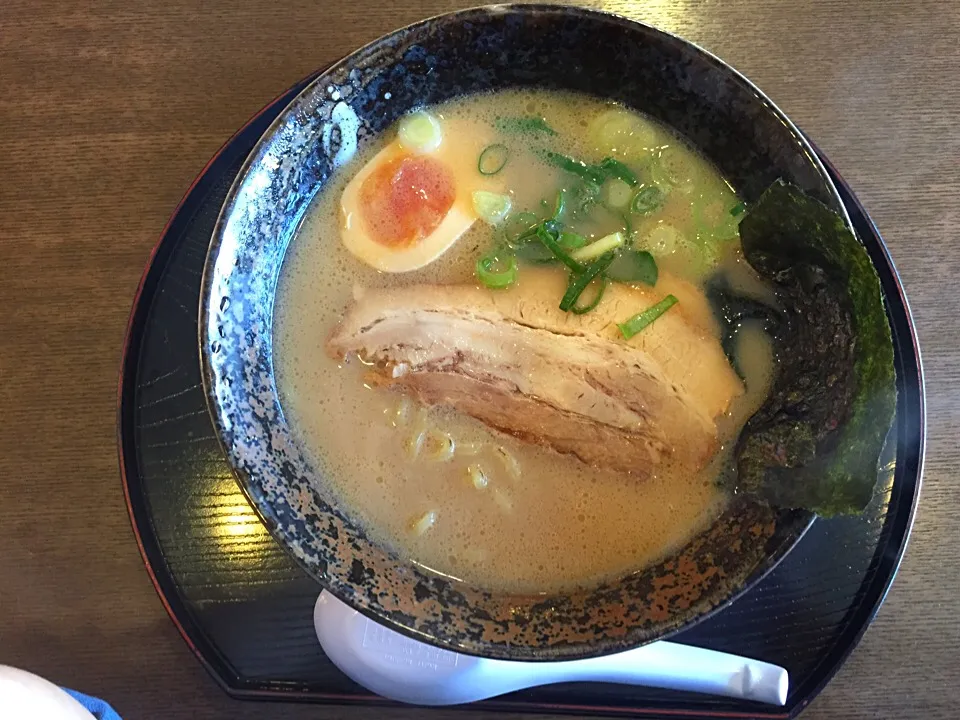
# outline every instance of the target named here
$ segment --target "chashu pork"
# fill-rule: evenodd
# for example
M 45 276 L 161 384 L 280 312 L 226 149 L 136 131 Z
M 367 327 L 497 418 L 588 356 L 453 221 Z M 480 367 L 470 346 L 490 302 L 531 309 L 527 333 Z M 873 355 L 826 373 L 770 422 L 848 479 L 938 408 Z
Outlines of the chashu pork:
M 358 355 L 373 366 L 373 382 L 411 392 L 428 405 L 447 404 L 503 432 L 574 455 L 585 462 L 649 477 L 663 461 L 676 460 L 695 470 L 703 466 L 719 449 L 716 419 L 744 389 L 721 349 L 705 298 L 695 287 L 664 273 L 655 288 L 643 289 L 612 283 L 595 311 L 582 315 L 562 312 L 557 305 L 567 283 L 563 273 L 525 267 L 519 282 L 508 290 L 494 291 L 470 285 L 424 285 L 361 291 L 327 341 L 327 351 L 336 358 Z M 678 297 L 680 303 L 627 342 L 615 325 L 661 300 L 669 292 Z

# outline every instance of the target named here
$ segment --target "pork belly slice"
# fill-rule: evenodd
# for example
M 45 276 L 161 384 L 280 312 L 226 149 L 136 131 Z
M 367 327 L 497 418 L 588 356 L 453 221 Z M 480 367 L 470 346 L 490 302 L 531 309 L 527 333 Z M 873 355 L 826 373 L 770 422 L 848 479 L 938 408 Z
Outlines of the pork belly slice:
M 373 366 L 372 381 L 408 392 L 430 405 L 448 405 L 508 434 L 576 456 L 584 462 L 644 476 L 654 474 L 661 463 L 674 460 L 699 470 L 720 448 L 715 420 L 744 389 L 723 354 L 705 299 L 694 286 L 665 275 L 654 290 L 611 284 L 597 310 L 582 316 L 563 312 L 557 306 L 567 283 L 562 273 L 524 267 L 520 282 L 506 291 L 493 291 L 471 285 L 421 285 L 362 291 L 327 341 L 327 351 L 336 358 L 357 354 Z M 681 302 L 630 341 L 624 341 L 615 325 L 662 299 L 671 291 Z

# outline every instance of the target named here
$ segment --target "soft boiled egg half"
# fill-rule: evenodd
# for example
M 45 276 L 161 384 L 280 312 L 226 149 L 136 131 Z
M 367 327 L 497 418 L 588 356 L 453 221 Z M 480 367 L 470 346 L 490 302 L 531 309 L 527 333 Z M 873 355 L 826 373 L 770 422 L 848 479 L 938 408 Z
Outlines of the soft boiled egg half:
M 359 259 L 382 272 L 400 273 L 415 270 L 428 264 L 448 250 L 478 219 L 471 193 L 489 183 L 477 170 L 478 156 L 485 143 L 472 122 L 443 121 L 423 111 L 407 116 L 400 121 L 396 138 L 365 164 L 347 185 L 341 198 L 341 239 L 346 248 Z

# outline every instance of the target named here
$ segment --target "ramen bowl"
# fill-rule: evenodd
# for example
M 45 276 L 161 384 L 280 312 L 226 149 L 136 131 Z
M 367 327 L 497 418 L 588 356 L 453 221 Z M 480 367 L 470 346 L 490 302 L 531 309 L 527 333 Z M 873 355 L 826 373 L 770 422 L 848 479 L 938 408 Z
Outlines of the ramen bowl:
M 672 556 L 612 583 L 554 595 L 495 593 L 432 573 L 373 541 L 321 480 L 321 472 L 299 445 L 281 406 L 274 371 L 274 301 L 284 255 L 308 206 L 341 165 L 409 110 L 470 94 L 516 87 L 581 92 L 635 108 L 683 135 L 713 163 L 748 204 L 781 177 L 847 218 L 844 206 L 818 157 L 795 126 L 749 81 L 715 57 L 673 35 L 611 15 L 577 8 L 523 5 L 480 8 L 432 18 L 382 37 L 325 70 L 290 103 L 256 145 L 227 197 L 209 250 L 203 282 L 199 337 L 207 402 L 226 454 L 247 497 L 275 538 L 311 576 L 339 599 L 388 627 L 443 648 L 486 657 L 533 661 L 581 658 L 616 652 L 670 635 L 712 614 L 749 589 L 787 554 L 814 520 L 812 512 L 780 509 L 735 496 L 717 520 Z

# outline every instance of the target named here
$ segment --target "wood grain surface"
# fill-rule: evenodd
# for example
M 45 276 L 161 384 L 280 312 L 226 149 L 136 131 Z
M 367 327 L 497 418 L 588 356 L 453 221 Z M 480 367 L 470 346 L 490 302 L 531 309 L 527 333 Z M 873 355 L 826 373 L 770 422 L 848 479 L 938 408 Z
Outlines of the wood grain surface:
M 207 160 L 233 131 L 269 100 L 309 72 L 395 27 L 462 5 L 440 0 L 330 1 L 145 0 L 0 0 L 0 660 L 110 700 L 127 720 L 154 718 L 482 718 L 463 712 L 257 705 L 229 700 L 196 662 L 164 613 L 142 566 L 128 523 L 119 481 L 114 426 L 120 350 L 131 301 L 145 263 L 171 210 Z M 921 507 L 902 570 L 879 617 L 845 667 L 803 718 L 913 718 L 935 720 L 960 717 L 954 694 L 960 685 L 960 442 L 960 293 L 953 284 L 960 273 L 960 2 L 940 1 L 615 0 L 598 5 L 680 34 L 722 57 L 754 80 L 819 144 L 857 191 L 887 240 L 906 287 L 919 328 L 928 382 L 929 441 Z

